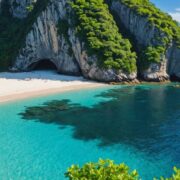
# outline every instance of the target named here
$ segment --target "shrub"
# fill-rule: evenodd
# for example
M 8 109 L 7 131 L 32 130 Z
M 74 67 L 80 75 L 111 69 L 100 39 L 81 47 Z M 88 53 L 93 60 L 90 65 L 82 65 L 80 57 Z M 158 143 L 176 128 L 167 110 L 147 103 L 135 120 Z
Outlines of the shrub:
M 129 167 L 123 163 L 121 164 L 116 164 L 111 160 L 104 160 L 100 159 L 97 163 L 87 163 L 81 167 L 80 167 L 77 165 L 73 165 L 69 168 L 65 174 L 65 177 L 70 179 L 71 180 L 141 180 L 141 177 L 140 179 L 136 170 L 132 171 L 130 171 Z M 162 177 L 159 179 L 154 178 L 153 180 L 180 180 L 180 169 L 174 167 L 174 173 L 170 178 L 166 178 Z
M 142 58 L 140 63 L 142 63 L 144 67 L 148 67 L 149 64 L 154 62 L 158 63 L 160 62 L 162 58 L 161 57 L 163 53 L 164 55 L 167 48 L 173 40 L 180 49 L 180 28 L 177 22 L 173 20 L 171 16 L 166 13 L 163 12 L 148 0 L 117 0 L 119 1 L 131 9 L 140 16 L 145 17 L 146 17 L 149 23 L 160 31 L 161 35 L 162 36 L 155 37 L 158 42 L 159 45 L 149 44 L 149 46 L 148 47 L 144 47 L 144 50 L 140 53 Z
M 169 178 L 167 178 L 161 177 L 160 180 L 180 180 L 180 169 L 177 169 L 175 166 L 174 168 L 174 174 L 171 174 L 173 175 Z M 159 180 L 155 178 L 154 178 L 154 180 Z
M 179 46 L 180 44 L 180 28 L 177 22 L 173 20 L 171 16 L 166 13 L 163 12 L 159 9 L 153 4 L 148 0 L 118 0 L 135 11 L 138 15 L 147 17 L 148 21 L 156 27 L 168 37 L 170 41 L 171 40 L 174 39 Z
M 100 159 L 98 163 L 88 163 L 84 165 L 84 166 L 80 168 L 80 167 L 76 165 L 72 165 L 65 174 L 65 176 L 69 178 L 71 180 L 119 180 L 136 180 L 138 179 L 138 175 L 136 171 L 137 170 L 130 172 L 128 166 L 127 166 L 124 164 L 114 164 L 113 161 L 109 160 L 104 160 Z
M 76 22 L 75 26 L 78 32 L 79 36 L 86 44 L 87 49 L 89 54 L 94 54 L 97 56 L 100 67 L 107 68 L 111 68 L 119 70 L 123 70 L 125 72 L 136 72 L 136 54 L 130 50 L 132 47 L 129 40 L 123 38 L 119 31 L 117 26 L 113 18 L 108 9 L 108 7 L 103 0 L 73 0 L 70 4 L 73 9 L 75 13 Z

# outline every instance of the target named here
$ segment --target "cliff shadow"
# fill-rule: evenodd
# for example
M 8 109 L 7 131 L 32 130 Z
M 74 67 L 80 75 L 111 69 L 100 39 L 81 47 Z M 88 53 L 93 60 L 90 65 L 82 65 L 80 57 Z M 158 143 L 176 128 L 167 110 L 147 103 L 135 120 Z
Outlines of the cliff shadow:
M 147 89 L 147 90 L 140 87 L 126 87 L 128 88 L 110 90 L 98 96 L 111 99 L 108 101 L 102 102 L 91 107 L 87 107 L 77 103 L 72 103 L 69 99 L 49 101 L 43 104 L 42 106 L 26 107 L 25 111 L 19 114 L 25 121 L 32 121 L 50 124 L 56 124 L 60 129 L 63 128 L 73 127 L 73 131 L 72 136 L 73 138 L 85 141 L 98 140 L 100 148 L 119 144 L 127 144 L 141 150 L 152 153 L 152 152 L 157 153 L 167 147 L 167 143 L 169 143 L 169 139 L 174 139 L 174 141 L 178 139 L 179 135 L 177 135 L 179 121 L 176 120 L 180 118 L 180 115 L 179 107 L 180 105 L 179 101 L 173 102 L 173 97 L 176 96 L 180 96 L 177 89 L 172 87 L 168 88 L 155 88 L 151 90 Z M 168 118 L 173 112 L 176 116 L 172 124 L 172 118 L 169 122 Z M 180 149 L 177 150 L 177 143 L 172 142 L 171 145 L 179 152 Z M 172 89 L 175 90 L 175 94 L 171 93 Z M 173 96 L 169 98 L 165 96 Z M 163 99 L 166 98 L 167 102 Z

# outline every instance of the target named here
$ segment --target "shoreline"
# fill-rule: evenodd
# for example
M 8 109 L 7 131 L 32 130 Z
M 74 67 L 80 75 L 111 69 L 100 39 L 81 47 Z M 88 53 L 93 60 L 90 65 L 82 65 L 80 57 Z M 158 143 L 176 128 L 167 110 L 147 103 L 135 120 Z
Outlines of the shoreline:
M 41 71 L 43 70 L 39 71 L 15 73 L 6 72 L 0 73 L 0 104 L 8 102 L 13 101 L 38 97 L 59 93 L 63 93 L 63 92 L 80 90 L 106 86 L 121 85 L 126 85 L 133 86 L 145 84 L 157 85 L 161 85 L 171 83 L 170 81 L 162 82 L 151 82 L 139 81 L 129 82 L 111 83 L 107 83 L 92 81 L 82 78 L 84 77 L 69 76 L 57 74 L 56 72 L 52 71 Z M 176 85 L 174 86 L 180 87 L 180 85 Z
M 69 76 L 57 74 L 55 71 L 44 71 L 39 71 L 15 73 L 6 72 L 0 73 L 0 104 L 7 102 L 25 99 L 36 97 L 44 96 L 62 92 L 78 90 L 83 89 L 87 89 L 91 88 L 107 86 L 108 85 L 104 83 L 100 83 L 93 81 L 87 80 L 82 77 Z
M 43 89 L 36 91 L 27 92 L 23 92 L 15 94 L 15 93 L 13 94 L 4 96 L 0 96 L 0 104 L 2 104 L 8 102 L 12 102 L 18 100 L 18 101 L 21 100 L 33 98 L 38 97 L 42 97 L 47 95 L 51 95 L 53 94 L 66 92 L 70 91 L 83 90 L 88 89 L 101 87 L 106 86 L 108 86 L 108 84 L 96 83 L 90 83 L 92 84 L 75 85 L 59 88 L 55 88 Z

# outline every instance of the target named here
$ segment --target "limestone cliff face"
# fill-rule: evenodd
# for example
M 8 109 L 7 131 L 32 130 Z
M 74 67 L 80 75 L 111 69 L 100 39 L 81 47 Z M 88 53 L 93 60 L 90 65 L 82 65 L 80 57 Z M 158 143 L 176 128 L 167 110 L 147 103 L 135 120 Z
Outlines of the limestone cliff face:
M 13 66 L 12 70 L 21 70 L 23 71 L 30 70 L 34 64 L 43 59 L 48 59 L 52 61 L 56 66 L 59 72 L 67 74 L 71 74 L 76 75 L 82 73 L 83 76 L 90 79 L 107 82 L 112 81 L 127 81 L 134 80 L 137 76 L 136 72 L 131 74 L 111 69 L 106 70 L 99 68 L 97 64 L 97 60 L 96 56 L 89 56 L 83 44 L 76 35 L 75 30 L 71 27 L 69 27 L 68 32 L 68 41 L 63 34 L 58 34 L 57 26 L 58 22 L 66 19 L 70 24 L 72 19 L 68 19 L 68 12 L 72 10 L 70 8 L 67 4 L 67 1 L 63 0 L 54 0 L 49 3 L 46 9 L 42 12 L 33 25 L 32 30 L 28 34 L 26 38 L 25 46 L 19 51 L 19 54 Z
M 144 46 L 152 45 L 155 46 L 161 45 L 161 41 L 157 41 L 156 37 L 163 38 L 164 34 L 157 28 L 149 23 L 146 17 L 142 17 L 137 14 L 131 9 L 123 4 L 119 1 L 113 0 L 110 7 L 113 12 L 117 15 L 118 19 L 125 27 L 132 34 L 136 40 L 137 44 L 139 44 L 139 47 Z M 174 75 L 178 77 L 179 77 L 180 68 L 180 58 L 179 53 L 180 49 L 174 46 L 169 46 L 166 56 L 162 54 L 161 59 L 161 63 L 154 63 L 150 64 L 148 68 L 140 72 L 144 79 L 150 81 L 162 81 L 168 79 L 169 75 Z
M 124 81 L 130 81 L 135 79 L 137 75 L 135 71 L 135 73 L 127 74 L 129 73 L 125 74 L 124 72 L 118 71 L 112 69 L 106 70 L 102 69 L 97 66 L 97 57 L 95 56 L 88 56 L 88 55 L 85 48 L 84 47 L 84 43 L 79 40 L 75 34 L 75 33 L 74 29 L 69 29 L 69 35 L 72 46 L 72 49 L 78 63 L 81 69 L 83 76 L 87 78 L 97 80 L 106 82 L 113 81 L 119 82 Z
M 53 1 L 53 3 L 49 5 L 47 9 L 41 13 L 41 14 L 37 19 L 35 23 L 33 24 L 32 29 L 28 34 L 26 38 L 25 46 L 21 49 L 17 58 L 16 59 L 13 69 L 22 70 L 26 71 L 27 70 L 32 70 L 33 66 L 41 60 L 45 59 L 49 59 L 51 61 L 56 65 L 58 72 L 69 74 L 80 74 L 79 66 L 74 57 L 73 53 L 71 53 L 71 48 L 67 41 L 63 35 L 59 36 L 57 30 L 57 24 L 59 20 L 65 18 L 66 13 L 64 9 L 65 9 L 65 1 Z
M 84 77 L 95 80 L 108 82 L 113 81 L 119 82 L 124 81 L 130 81 L 136 79 L 138 73 L 125 73 L 125 72 L 112 69 L 103 69 L 98 66 L 96 55 L 88 55 L 87 51 L 83 42 L 78 37 L 75 30 L 71 25 L 71 18 L 69 15 L 72 10 L 69 6 L 66 0 L 51 0 L 46 8 L 46 9 L 41 12 L 34 22 L 31 29 L 25 39 L 24 46 L 20 49 L 12 68 L 15 71 L 26 71 L 30 70 L 40 61 L 44 59 L 48 59 L 56 65 L 58 72 L 66 74 L 77 75 L 82 74 Z M 165 35 L 156 28 L 148 23 L 146 18 L 138 16 L 138 15 L 127 7 L 120 3 L 120 1 L 112 1 L 111 8 L 117 15 L 119 20 L 130 32 L 136 39 L 137 43 L 140 45 L 160 45 L 161 41 L 157 41 L 155 37 L 162 37 Z M 180 78 L 180 48 L 179 50 L 172 41 L 172 45 L 168 49 L 166 55 L 161 55 L 161 63 L 153 63 L 145 70 L 141 71 L 141 74 L 146 81 L 162 81 L 168 79 L 170 75 Z M 13 16 L 21 19 L 26 18 L 29 12 L 26 8 L 33 4 L 37 0 L 9 0 L 10 4 L 10 11 Z M 58 28 L 64 28 L 58 23 L 65 20 L 69 23 L 69 27 L 66 35 L 58 32 Z

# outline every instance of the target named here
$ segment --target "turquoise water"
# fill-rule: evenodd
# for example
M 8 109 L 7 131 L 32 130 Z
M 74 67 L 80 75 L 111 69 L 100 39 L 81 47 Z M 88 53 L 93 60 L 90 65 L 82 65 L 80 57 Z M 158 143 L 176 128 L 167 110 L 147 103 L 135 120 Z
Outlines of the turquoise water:
M 64 179 L 64 173 L 71 164 L 83 164 L 89 161 L 96 161 L 100 158 L 107 158 L 115 160 L 116 163 L 124 162 L 133 169 L 137 169 L 143 180 L 149 180 L 156 176 L 169 176 L 172 172 L 172 167 L 175 165 L 180 168 L 180 88 L 174 87 L 170 84 L 161 86 L 153 85 L 125 86 L 117 86 L 70 92 L 43 97 L 3 104 L 0 105 L 0 179 L 7 180 L 11 179 L 16 180 L 45 179 L 49 180 Z

